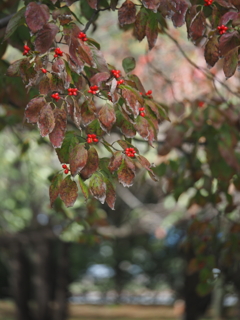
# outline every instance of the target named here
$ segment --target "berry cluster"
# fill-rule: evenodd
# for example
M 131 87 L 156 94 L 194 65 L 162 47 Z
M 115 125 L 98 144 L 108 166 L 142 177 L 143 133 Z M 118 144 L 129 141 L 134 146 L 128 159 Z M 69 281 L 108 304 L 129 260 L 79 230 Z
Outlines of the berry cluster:
M 63 55 L 63 53 L 60 48 L 56 48 L 55 51 L 54 57 L 64 56 Z
M 66 164 L 63 164 L 62 167 L 64 170 L 65 168 L 64 173 L 67 174 L 68 174 L 70 170 L 69 169 Z
M 205 3 L 204 6 L 210 6 L 213 2 L 213 0 L 204 0 Z
M 149 90 L 145 93 L 147 94 L 143 94 L 141 91 L 140 94 L 147 97 L 152 98 L 152 90 Z
M 59 93 L 55 93 L 50 96 L 57 101 L 60 99 Z
M 199 101 L 198 103 L 198 107 L 203 107 L 204 106 L 204 102 L 203 101 Z
M 124 83 L 124 80 L 122 79 L 118 81 L 117 80 L 117 85 L 120 85 Z
M 28 55 L 29 51 L 31 50 L 30 47 L 29 47 L 26 45 L 24 45 L 24 48 L 23 55 Z
M 88 134 L 87 137 L 87 143 L 99 142 L 97 141 L 99 141 L 96 135 L 97 134 Z
M 136 152 L 134 148 L 126 148 L 125 150 L 125 154 L 129 157 L 135 157 L 135 154 Z
M 143 117 L 145 117 L 145 111 L 144 107 L 140 107 L 139 110 L 140 111 L 139 115 Z
M 111 71 L 115 78 L 119 78 L 121 75 L 121 71 L 119 70 L 111 70 Z
M 94 94 L 95 95 L 99 89 L 100 88 L 96 85 L 92 86 L 90 86 L 90 90 L 89 88 L 88 93 Z
M 221 35 L 225 33 L 226 33 L 226 32 L 228 29 L 228 27 L 224 25 L 220 25 L 222 26 L 218 26 L 217 28 L 219 32 Z
M 48 71 L 44 68 L 41 69 L 42 73 L 46 74 L 47 72 Z
M 86 34 L 82 32 L 80 32 L 78 36 L 79 39 L 83 41 L 87 41 L 88 39 L 86 36 Z
M 69 88 L 68 91 L 68 95 L 72 96 L 72 95 L 76 96 L 77 94 L 78 89 L 76 88 Z

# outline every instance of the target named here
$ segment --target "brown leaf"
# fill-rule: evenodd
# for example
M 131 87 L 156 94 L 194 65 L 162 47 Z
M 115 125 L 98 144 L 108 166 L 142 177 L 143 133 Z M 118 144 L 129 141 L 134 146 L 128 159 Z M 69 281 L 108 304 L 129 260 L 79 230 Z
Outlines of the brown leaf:
M 50 105 L 51 104 L 45 104 L 41 109 L 39 115 L 38 124 L 38 128 L 39 126 L 41 136 L 44 137 L 48 135 L 48 134 L 52 132 L 55 126 L 55 120 L 53 111 Z
M 60 148 L 62 144 L 67 126 L 67 115 L 65 109 L 59 109 L 57 108 L 53 110 L 55 121 L 55 126 L 53 130 L 49 135 L 49 138 L 54 148 Z
M 134 36 L 138 39 L 136 40 L 142 41 L 146 34 L 146 27 L 148 19 L 148 14 L 146 10 L 147 9 L 141 8 L 136 17 L 136 20 L 134 26 Z
M 116 199 L 116 192 L 114 188 L 112 183 L 107 178 L 103 180 L 105 181 L 107 190 L 106 191 L 106 202 L 111 209 L 114 210 L 115 203 Z
M 42 94 L 46 95 L 51 91 L 52 91 L 50 87 L 50 83 L 49 79 L 47 75 L 44 75 L 40 82 L 39 83 L 39 93 Z
M 185 22 L 185 16 L 188 8 L 188 4 L 183 0 L 174 0 L 173 2 L 172 0 L 172 5 L 175 9 L 175 13 L 173 14 L 171 18 L 173 23 L 174 27 L 181 27 Z
M 100 86 L 102 82 L 103 82 L 109 79 L 110 75 L 109 72 L 101 72 L 96 74 L 90 79 L 90 81 L 91 85 L 95 85 Z
M 133 185 L 133 181 L 135 176 L 135 174 L 126 164 L 126 160 L 124 160 L 121 165 L 117 172 L 119 182 L 125 187 L 129 187 Z
M 68 7 L 64 6 L 65 7 L 57 8 L 52 12 L 52 16 L 54 20 L 59 19 L 61 25 L 63 25 L 67 24 L 72 21 L 72 19 L 71 15 L 72 15 L 71 11 Z
M 53 73 L 49 76 L 51 76 L 49 81 L 50 85 L 51 92 L 52 91 L 56 91 L 62 93 L 65 91 L 63 80 L 56 74 Z
M 109 131 L 110 131 L 113 125 L 116 121 L 116 115 L 113 107 L 108 104 L 105 104 L 100 110 L 98 116 L 99 116 L 99 120 L 102 126 L 102 129 Z
M 80 73 L 83 69 L 84 64 L 78 52 L 78 49 L 80 45 L 78 39 L 78 34 L 80 33 L 80 29 L 74 24 L 69 25 L 71 26 L 65 25 L 63 31 L 65 36 L 64 37 L 66 42 L 69 46 L 69 53 L 70 57 L 77 67 L 77 73 Z M 71 64 L 69 64 L 69 65 L 71 69 Z
M 137 131 L 142 137 L 143 139 L 148 140 L 149 134 L 150 134 L 148 121 L 143 117 L 139 116 L 136 120 L 136 124 L 135 122 L 134 127 Z
M 129 87 L 129 88 L 124 87 L 122 90 L 122 95 L 126 102 L 126 103 L 130 108 L 135 118 L 139 115 L 139 108 L 143 105 L 144 101 L 143 99 L 138 92 L 134 89 Z
M 69 207 L 73 206 L 77 198 L 78 194 L 78 188 L 76 182 L 71 180 L 71 176 L 69 174 L 62 182 L 60 188 L 60 197 L 67 207 Z
M 231 52 L 231 51 L 240 46 L 240 36 L 238 32 L 237 31 L 233 31 L 222 35 L 219 40 L 219 48 L 221 56 L 225 56 Z
M 223 64 L 223 70 L 226 77 L 227 78 L 229 78 L 234 75 L 235 72 L 237 68 L 238 64 L 238 48 L 233 49 L 230 53 L 225 56 Z
M 36 97 L 38 98 L 33 98 L 28 104 L 25 110 L 25 116 L 28 122 L 34 124 L 38 122 L 39 115 L 41 110 L 46 104 L 46 100 L 42 97 Z
M 197 5 L 190 7 L 191 8 L 187 11 L 186 18 L 187 25 L 188 35 L 195 44 L 199 39 L 201 39 L 202 38 L 205 32 L 206 28 L 206 19 L 204 14 L 203 11 L 198 11 L 196 6 Z
M 88 159 L 86 164 L 84 168 L 82 169 L 81 173 L 81 177 L 83 177 L 83 179 L 88 179 L 98 168 L 99 161 L 98 154 L 95 148 L 93 147 L 91 147 L 88 151 Z
M 70 169 L 72 176 L 74 176 L 80 172 L 85 166 L 87 162 L 88 158 L 88 153 L 86 149 L 85 148 L 85 144 L 77 144 L 75 147 L 70 150 L 69 159 Z
M 135 5 L 132 1 L 128 0 L 126 0 L 119 9 L 118 12 L 118 19 L 121 26 L 122 26 L 125 24 L 131 24 L 135 22 L 136 16 L 136 9 Z
M 34 2 L 31 2 L 27 5 L 25 13 L 26 22 L 30 30 L 34 33 L 35 33 L 41 29 L 49 19 L 50 16 L 48 7 L 46 5 L 42 4 L 40 5 Z
M 21 64 L 23 60 L 24 59 L 19 59 L 21 60 L 18 60 L 12 63 L 9 67 L 7 71 L 6 75 L 12 77 L 16 76 L 20 76 L 20 74 L 19 69 Z
M 49 190 L 49 194 L 51 207 L 52 207 L 54 202 L 57 198 L 60 192 L 60 188 L 62 181 L 62 174 L 57 174 L 53 179 L 51 182 L 51 184 Z
M 106 196 L 106 183 L 105 183 L 102 175 L 98 173 L 94 173 L 91 177 L 89 183 L 89 189 L 91 194 L 103 204 L 105 202 Z
M 144 6 L 148 9 L 153 10 L 155 12 L 157 12 L 157 10 L 159 6 L 161 1 L 159 0 L 143 0 L 142 2 Z
M 204 55 L 206 61 L 209 66 L 213 67 L 219 59 L 219 48 L 218 37 L 215 35 L 214 35 L 210 37 L 205 47 Z
M 53 44 L 53 42 L 57 33 L 58 33 L 59 29 L 55 24 L 51 23 L 46 23 L 42 28 L 37 34 L 35 41 L 35 49 L 41 53 L 45 53 L 46 52 L 50 49 Z
M 117 170 L 120 166 L 122 162 L 123 158 L 123 153 L 120 151 L 116 151 L 118 152 L 115 152 L 110 160 L 110 162 L 108 167 L 111 172 L 113 172 Z

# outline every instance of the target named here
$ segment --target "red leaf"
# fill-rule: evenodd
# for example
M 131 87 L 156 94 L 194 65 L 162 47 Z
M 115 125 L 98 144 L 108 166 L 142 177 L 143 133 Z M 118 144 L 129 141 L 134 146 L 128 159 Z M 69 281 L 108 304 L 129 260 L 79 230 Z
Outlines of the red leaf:
M 35 49 L 41 53 L 44 53 L 48 51 L 51 47 L 55 38 L 56 34 L 58 33 L 59 29 L 55 24 L 51 23 L 46 23 L 43 27 L 37 34 L 35 41 Z
M 186 18 L 188 31 L 188 34 L 192 41 L 195 42 L 204 35 L 206 28 L 206 19 L 204 14 L 203 11 L 197 11 L 197 6 L 193 6 L 188 10 Z
M 101 83 L 109 79 L 110 76 L 109 72 L 100 72 L 102 73 L 98 73 L 93 76 L 90 80 L 91 85 L 95 85 L 100 86 Z
M 36 97 L 38 98 L 33 98 L 28 104 L 25 110 L 25 116 L 28 122 L 31 123 L 37 123 L 38 121 L 39 115 L 41 110 L 46 104 L 46 100 L 42 97 Z
M 115 122 L 116 122 L 116 117 L 115 112 L 113 107 L 107 104 L 100 109 L 98 116 L 99 116 L 99 120 L 105 130 L 110 131 L 110 130 Z
M 42 94 L 46 95 L 51 91 L 52 91 L 50 86 L 50 82 L 48 76 L 46 75 L 45 74 L 39 83 L 39 93 Z
M 148 121 L 143 117 L 139 116 L 136 120 L 136 124 L 135 122 L 134 127 L 142 137 L 143 139 L 148 140 L 149 134 L 150 134 Z
M 98 169 L 99 161 L 98 154 L 95 148 L 93 147 L 91 147 L 88 151 L 88 157 L 87 162 L 85 166 L 82 170 L 81 173 L 81 177 L 83 177 L 83 179 L 87 179 Z
M 72 176 L 74 176 L 80 172 L 85 166 L 87 162 L 88 158 L 88 153 L 86 149 L 85 148 L 85 144 L 77 144 L 75 147 L 70 150 L 69 159 L 70 169 Z
M 41 136 L 44 137 L 48 135 L 48 134 L 52 132 L 55 126 L 55 120 L 53 111 L 50 105 L 51 104 L 45 104 L 41 110 L 39 115 L 38 124 L 38 128 L 39 126 Z
M 135 118 L 139 115 L 139 108 L 144 104 L 144 100 L 143 99 L 140 95 L 135 89 L 128 87 L 127 89 L 126 85 L 122 90 L 122 95 L 126 102 L 126 103 L 130 108 Z
M 107 190 L 106 191 L 106 202 L 111 209 L 114 210 L 115 203 L 116 199 L 116 192 L 114 188 L 112 183 L 107 178 L 103 180 L 105 181 Z
M 150 51 L 154 46 L 157 40 L 158 34 L 158 24 L 157 15 L 152 12 L 149 13 L 147 24 L 146 27 L 146 34 L 148 42 L 149 47 Z
M 135 5 L 132 1 L 128 0 L 126 0 L 119 9 L 118 12 L 118 19 L 121 26 L 122 26 L 125 24 L 131 24 L 135 22 L 136 16 L 136 9 Z
M 63 201 L 65 203 L 66 207 L 70 207 L 73 206 L 77 198 L 78 194 L 78 188 L 76 182 L 71 180 L 71 176 L 69 174 L 62 182 L 60 188 L 60 197 Z
M 150 9 L 154 11 L 155 12 L 157 12 L 157 10 L 160 4 L 161 0 L 143 0 L 142 2 L 144 6 L 148 9 Z
M 89 184 L 89 189 L 91 194 L 103 204 L 105 202 L 106 196 L 106 184 L 101 174 L 97 173 L 94 173 L 90 179 Z
M 87 101 L 82 104 L 81 109 L 82 122 L 84 126 L 86 126 L 94 120 L 95 120 L 96 116 L 95 117 L 96 108 L 93 101 L 89 101 L 88 103 Z
M 110 162 L 108 167 L 111 172 L 113 172 L 117 170 L 120 166 L 122 162 L 123 158 L 123 153 L 120 151 L 116 151 L 118 152 L 115 152 L 110 160 Z
M 225 56 L 223 64 L 223 70 L 226 77 L 227 78 L 233 76 L 237 68 L 238 64 L 238 48 L 233 49 L 230 53 Z
M 71 26 L 64 26 L 63 33 L 64 31 L 65 37 L 64 35 L 65 40 L 69 46 L 69 53 L 70 57 L 77 66 L 78 68 L 78 72 L 76 73 L 80 73 L 83 69 L 84 64 L 79 54 L 78 49 L 80 45 L 78 39 L 78 34 L 80 33 L 80 29 L 74 24 L 69 25 Z
M 236 31 L 232 31 L 234 32 L 227 33 L 222 35 L 219 40 L 219 46 L 220 54 L 223 56 L 225 56 L 231 52 L 231 51 L 240 46 L 240 36 L 238 32 Z
M 209 66 L 213 67 L 219 59 L 219 48 L 218 37 L 215 35 L 214 35 L 210 37 L 205 47 L 204 55 L 206 61 Z
M 98 0 L 87 0 L 87 1 L 89 5 L 92 9 L 97 10 L 97 8 Z
M 171 18 L 174 26 L 177 27 L 181 27 L 185 22 L 185 16 L 188 8 L 188 4 L 183 0 L 174 0 L 173 2 L 172 0 L 172 5 L 175 9 L 175 13 L 173 14 Z
M 133 185 L 133 181 L 135 176 L 135 173 L 130 169 L 126 163 L 126 160 L 124 160 L 121 165 L 117 172 L 119 182 L 125 187 L 129 187 Z
M 62 174 L 57 174 L 53 179 L 51 182 L 50 189 L 49 187 L 49 192 L 51 207 L 52 207 L 54 202 L 57 198 L 60 192 L 60 188 L 62 181 Z
M 49 135 L 49 138 L 54 148 L 60 148 L 62 144 L 67 126 L 67 115 L 65 109 L 59 109 L 57 108 L 53 110 L 55 121 L 55 126 L 53 130 Z
M 46 5 L 42 4 L 40 5 L 34 2 L 31 2 L 27 5 L 25 13 L 26 22 L 30 30 L 34 33 L 35 33 L 42 28 L 49 19 L 50 16 L 48 7 Z
M 148 18 L 148 14 L 145 8 L 141 8 L 136 17 L 136 20 L 134 26 L 134 35 L 140 42 L 145 37 L 146 33 L 146 27 Z
M 227 25 L 230 20 L 233 20 L 238 17 L 238 13 L 236 12 L 228 12 L 224 14 L 219 21 L 219 25 Z

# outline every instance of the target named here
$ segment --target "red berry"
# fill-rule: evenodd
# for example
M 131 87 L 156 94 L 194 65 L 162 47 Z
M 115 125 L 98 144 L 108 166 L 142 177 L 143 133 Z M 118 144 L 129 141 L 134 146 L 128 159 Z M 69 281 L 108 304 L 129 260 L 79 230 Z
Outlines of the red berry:
M 47 71 L 47 70 L 43 68 L 41 69 L 42 73 L 45 73 L 46 75 Z
M 68 168 L 67 170 L 66 168 L 64 171 L 65 174 L 68 174 L 69 172 Z
M 67 165 L 65 164 L 63 164 L 62 167 L 63 169 L 67 169 Z
M 94 143 L 95 142 L 96 142 L 100 141 L 96 138 L 93 138 Z

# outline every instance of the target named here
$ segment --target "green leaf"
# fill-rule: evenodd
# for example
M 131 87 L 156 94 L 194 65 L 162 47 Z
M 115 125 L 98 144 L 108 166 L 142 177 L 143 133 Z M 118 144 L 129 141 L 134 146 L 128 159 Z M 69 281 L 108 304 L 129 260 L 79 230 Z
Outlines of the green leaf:
M 158 25 L 157 14 L 150 12 L 149 14 L 147 23 L 146 28 L 146 34 L 148 42 L 149 48 L 150 50 L 154 47 L 157 40 L 158 34 Z
M 136 20 L 134 26 L 134 36 L 140 41 L 142 41 L 146 34 L 146 27 L 148 19 L 148 13 L 146 9 L 145 8 L 141 8 L 136 17 Z
M 128 58 L 124 58 L 122 62 L 122 65 L 125 72 L 128 73 L 135 69 L 136 65 L 136 62 L 134 58 L 132 57 L 126 57 Z
M 60 149 L 56 149 L 57 154 L 60 162 L 68 164 L 69 162 L 69 156 L 70 148 L 72 149 L 78 143 L 78 139 L 76 137 L 75 133 L 71 131 L 70 131 L 66 133 L 62 145 Z
M 78 188 L 76 182 L 72 180 L 70 175 L 68 175 L 62 182 L 60 188 L 60 197 L 63 201 L 67 208 L 73 206 L 77 198 L 78 194 Z
M 18 11 L 10 20 L 8 23 L 5 34 L 4 38 L 3 42 L 4 41 L 10 37 L 17 29 L 20 25 L 23 25 L 25 20 L 24 16 L 26 8 L 27 7 L 24 7 Z
M 84 182 L 80 176 L 79 177 L 79 184 L 82 192 L 86 200 L 89 198 L 89 190 L 87 186 Z

